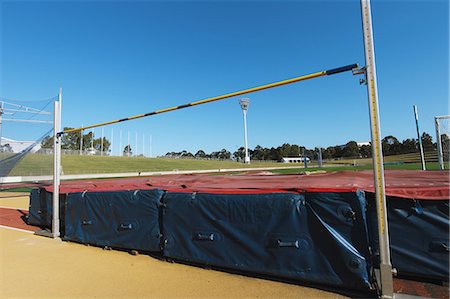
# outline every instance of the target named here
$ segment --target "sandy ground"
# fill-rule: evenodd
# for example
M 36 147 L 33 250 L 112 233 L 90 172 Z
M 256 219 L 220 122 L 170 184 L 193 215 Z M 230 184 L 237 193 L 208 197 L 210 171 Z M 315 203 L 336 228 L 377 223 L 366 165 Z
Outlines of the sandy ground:
M 0 192 L 0 207 L 16 208 L 21 209 L 28 210 L 29 206 L 29 195 L 28 193 L 18 192 Z
M 190 266 L 162 261 L 146 255 L 133 256 L 126 252 L 114 251 L 106 251 L 99 248 L 37 236 L 30 233 L 0 228 L 0 298 L 164 298 L 347 298 L 340 295 L 311 288 L 232 274 Z M 7 194 L 1 193 L 0 206 L 24 209 L 28 209 L 28 196 L 3 198 Z

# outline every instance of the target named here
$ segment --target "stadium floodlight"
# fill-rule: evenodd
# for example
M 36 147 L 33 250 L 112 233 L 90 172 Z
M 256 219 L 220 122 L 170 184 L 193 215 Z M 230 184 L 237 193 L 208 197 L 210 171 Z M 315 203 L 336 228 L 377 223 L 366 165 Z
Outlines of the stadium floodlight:
M 248 154 L 248 149 L 247 126 L 247 122 L 246 118 L 247 112 L 249 106 L 250 100 L 249 98 L 241 98 L 239 101 L 241 108 L 243 112 L 244 126 L 244 133 L 245 153 L 245 157 L 244 162 L 248 164 L 250 163 L 250 158 Z

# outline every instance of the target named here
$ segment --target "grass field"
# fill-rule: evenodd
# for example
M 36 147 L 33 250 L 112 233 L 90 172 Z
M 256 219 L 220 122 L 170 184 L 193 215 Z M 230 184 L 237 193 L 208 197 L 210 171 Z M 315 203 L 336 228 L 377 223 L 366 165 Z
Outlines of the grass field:
M 128 157 L 92 156 L 63 155 L 61 161 L 64 174 L 114 173 L 133 172 L 152 172 L 163 171 L 186 170 L 226 169 L 243 168 L 276 167 L 303 166 L 303 164 L 287 164 L 272 162 L 261 162 L 253 161 L 250 165 L 232 161 L 181 159 L 160 158 Z M 53 171 L 53 156 L 49 155 L 31 154 L 26 156 L 13 170 L 10 175 L 13 176 L 28 176 L 51 175 Z M 372 159 L 360 159 L 352 160 L 345 160 L 331 161 L 324 164 L 326 170 L 330 171 L 339 170 L 360 170 L 372 168 Z M 385 158 L 385 169 L 421 169 L 421 163 L 403 163 L 406 162 L 415 162 L 415 156 L 407 155 L 389 156 Z M 436 170 L 440 168 L 437 162 L 431 162 L 427 164 L 427 169 L 432 170 Z M 303 170 L 295 169 L 290 170 L 279 170 L 275 172 L 288 173 L 295 173 Z M 318 170 L 316 163 L 311 163 L 307 170 Z

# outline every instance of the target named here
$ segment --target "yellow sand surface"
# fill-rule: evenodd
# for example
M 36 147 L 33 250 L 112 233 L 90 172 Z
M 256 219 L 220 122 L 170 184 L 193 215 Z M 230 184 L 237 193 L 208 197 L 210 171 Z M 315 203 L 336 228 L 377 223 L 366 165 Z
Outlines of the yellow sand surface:
M 29 206 L 29 193 L 19 192 L 0 192 L 0 207 L 2 207 L 15 208 L 28 210 Z
M 167 298 L 346 298 L 341 295 L 301 286 L 248 277 L 158 260 L 146 255 L 133 256 L 126 252 L 114 251 L 106 251 L 99 248 L 38 236 L 28 233 L 0 228 L 0 298 Z

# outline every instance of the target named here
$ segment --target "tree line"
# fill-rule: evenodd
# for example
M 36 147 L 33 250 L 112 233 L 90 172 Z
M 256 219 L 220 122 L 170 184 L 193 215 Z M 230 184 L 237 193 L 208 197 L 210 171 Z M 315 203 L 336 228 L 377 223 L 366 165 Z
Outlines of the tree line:
M 254 148 L 249 150 L 250 159 L 255 160 L 274 160 L 279 161 L 284 157 L 294 157 L 305 156 L 317 160 L 319 153 L 319 148 L 311 149 L 301 145 L 285 143 L 282 146 L 268 148 L 258 145 Z M 343 145 L 332 146 L 325 148 L 321 148 L 322 159 L 360 158 L 368 158 L 372 157 L 372 149 L 370 144 L 364 144 L 360 145 L 355 141 L 350 141 Z M 245 154 L 245 148 L 241 147 L 232 153 L 225 149 L 208 154 L 201 149 L 194 154 L 185 150 L 180 152 L 170 152 L 166 153 L 165 157 L 185 158 L 210 159 L 225 159 L 244 160 Z M 418 152 L 419 144 L 417 139 L 406 139 L 400 142 L 395 136 L 389 135 L 382 139 L 382 149 L 385 156 L 411 153 Z M 432 138 L 428 133 L 424 132 L 421 137 L 423 147 L 425 152 L 436 151 L 437 145 L 433 142 Z M 448 146 L 450 143 L 447 135 L 442 135 L 442 142 Z
M 258 145 L 252 149 L 249 149 L 249 155 L 252 160 L 274 160 L 279 161 L 284 157 L 294 157 L 305 156 L 317 161 L 319 153 L 319 148 L 307 148 L 301 145 L 285 143 L 281 146 L 268 148 Z M 350 141 L 343 145 L 338 145 L 320 149 L 323 159 L 360 158 L 368 158 L 372 157 L 371 144 L 358 145 L 356 141 Z M 80 143 L 83 137 L 82 150 L 87 151 L 91 150 L 100 151 L 102 146 L 102 138 L 94 138 L 92 131 L 85 134 L 75 133 L 70 133 L 62 135 L 62 141 L 61 148 L 69 150 L 80 150 Z M 180 152 L 167 152 L 164 157 L 203 159 L 224 159 L 243 160 L 245 156 L 245 150 L 243 146 L 232 153 L 226 149 L 207 153 L 203 150 L 199 150 L 194 154 L 185 150 Z M 382 149 L 385 156 L 411 153 L 418 152 L 418 139 L 406 139 L 402 141 L 398 140 L 395 136 L 390 135 L 382 138 Z M 432 136 L 425 132 L 421 136 L 424 152 L 435 151 L 438 146 L 433 141 Z M 41 148 L 53 148 L 53 137 L 49 136 L 42 141 Z M 110 151 L 111 143 L 106 137 L 103 137 L 103 151 L 107 153 Z M 124 156 L 133 155 L 131 145 L 126 144 L 122 152 Z M 442 135 L 441 138 L 445 148 L 450 148 L 450 141 L 448 135 Z M 64 130 L 68 130 L 72 128 L 65 127 Z

